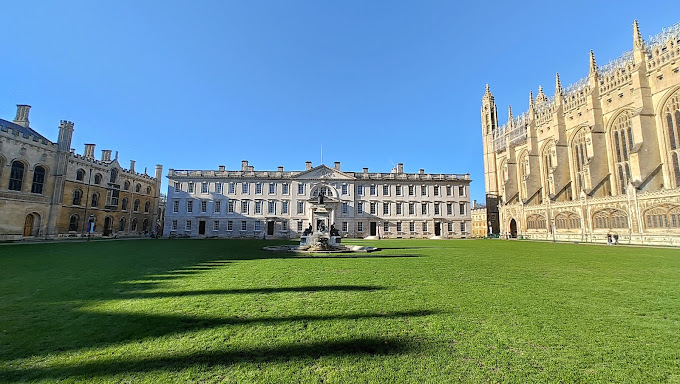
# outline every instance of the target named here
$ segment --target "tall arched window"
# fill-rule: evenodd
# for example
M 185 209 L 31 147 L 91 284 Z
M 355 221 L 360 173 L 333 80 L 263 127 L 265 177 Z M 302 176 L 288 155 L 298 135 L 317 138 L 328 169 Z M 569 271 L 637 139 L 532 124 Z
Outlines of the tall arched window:
M 673 175 L 676 187 L 680 185 L 680 90 L 678 90 L 665 104 L 662 110 L 664 127 L 669 145 L 671 160 L 671 174 Z
M 78 229 L 79 220 L 79 216 L 75 214 L 70 217 L 69 226 L 69 231 L 77 231 Z
M 148 223 L 149 223 L 148 219 L 144 219 L 142 225 L 142 231 L 146 232 L 148 227 Z
M 125 231 L 126 225 L 126 220 L 125 218 L 121 218 L 119 221 L 119 231 Z
M 573 164 L 575 172 L 575 189 L 577 194 L 587 188 L 585 165 L 587 163 L 586 142 L 586 137 L 587 133 L 586 128 L 581 128 L 575 135 L 572 141 L 572 152 Z
M 91 207 L 97 207 L 98 205 L 99 198 L 99 194 L 98 193 L 94 193 L 92 194 L 91 203 Z
M 19 161 L 13 161 L 10 172 L 9 190 L 21 191 L 22 187 L 22 184 L 24 176 L 24 170 L 25 168 L 23 163 Z
M 644 213 L 646 226 L 647 229 L 680 229 L 680 206 L 674 205 L 669 205 L 667 206 L 659 206 L 649 209 Z
M 148 201 L 145 202 L 144 211 L 145 213 L 149 213 L 150 206 L 150 202 Z
M 553 164 L 553 152 L 555 152 L 555 145 L 553 141 L 551 141 L 544 146 L 541 156 L 543 171 L 543 179 L 546 195 L 553 194 L 555 193 L 554 188 L 552 177 L 553 167 L 554 169 L 555 164 Z
M 45 168 L 41 166 L 36 166 L 34 170 L 32 186 L 31 191 L 32 193 L 43 194 L 43 188 L 45 180 L 45 176 L 46 172 Z
M 73 198 L 72 205 L 81 205 L 82 191 L 79 190 L 75 190 L 73 193 Z
M 78 169 L 76 173 L 76 179 L 79 181 L 84 181 L 85 173 L 86 172 L 82 169 Z
M 118 172 L 115 168 L 111 170 L 110 175 L 110 183 L 115 183 L 117 178 Z
M 141 190 L 141 184 L 136 184 L 135 191 L 137 193 L 139 193 Z
M 124 184 L 124 190 L 129 190 L 130 186 L 130 182 L 129 181 L 125 181 Z
M 94 179 L 94 183 L 98 185 L 101 184 L 102 175 L 98 173 L 96 173 Z
M 519 181 L 520 199 L 527 199 L 527 185 L 526 181 L 528 177 L 529 169 L 529 159 L 528 152 L 524 151 L 519 157 L 518 162 L 519 177 Z
M 134 202 L 133 209 L 134 212 L 138 212 L 139 211 L 140 203 L 140 202 L 137 198 Z
M 147 186 L 146 191 L 146 193 L 150 195 L 152 190 L 150 186 Z
M 623 229 L 628 228 L 628 216 L 624 211 L 616 209 L 603 209 L 593 214 L 593 225 L 595 229 Z
M 128 209 L 128 200 L 127 198 L 123 198 L 122 200 L 121 209 L 122 210 L 124 211 Z
M 135 218 L 133 218 L 131 222 L 131 231 L 137 231 L 137 219 Z
M 612 125 L 611 134 L 612 147 L 614 151 L 615 171 L 615 175 L 617 182 L 618 190 L 621 194 L 625 194 L 627 186 L 631 178 L 629 160 L 630 156 L 630 152 L 633 146 L 632 127 L 629 111 L 625 111 L 618 116 L 614 121 Z

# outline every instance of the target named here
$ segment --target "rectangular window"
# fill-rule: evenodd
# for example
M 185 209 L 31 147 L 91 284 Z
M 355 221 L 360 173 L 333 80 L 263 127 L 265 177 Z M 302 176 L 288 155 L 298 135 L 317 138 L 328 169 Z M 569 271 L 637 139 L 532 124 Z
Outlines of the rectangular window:
M 234 202 L 233 200 L 229 200 L 228 203 L 228 213 L 233 213 L 234 211 Z
M 348 230 L 348 222 L 344 221 L 346 222 L 342 222 L 342 230 L 343 232 L 347 232 Z
M 215 193 L 218 194 L 222 194 L 222 184 L 220 183 L 215 183 Z
M 461 215 L 465 215 L 466 212 L 465 205 L 464 203 L 460 203 L 459 206 L 459 210 Z
M 450 222 L 446 224 L 448 224 L 448 232 L 453 232 L 453 224 L 454 223 Z
M 229 231 L 233 231 L 233 221 L 231 220 L 230 219 L 227 223 L 227 230 Z
M 347 184 L 343 184 L 341 187 L 341 191 L 342 195 L 347 195 L 348 193 L 348 189 Z
M 208 184 L 207 182 L 203 182 L 201 185 L 201 193 L 203 194 L 207 194 L 208 192 Z
M 447 215 L 453 215 L 453 212 L 452 203 L 447 203 Z
M 297 207 L 297 213 L 299 214 L 303 214 L 304 212 L 304 202 L 300 201 L 299 200 Z
M 415 215 L 415 203 L 409 203 L 409 215 Z
M 389 232 L 389 222 L 385 222 L 383 223 L 384 228 L 383 228 L 385 233 Z
M 421 194 L 422 196 L 426 196 L 427 194 L 427 186 L 423 185 L 421 187 Z
M 229 185 L 229 193 L 231 194 L 235 194 L 236 183 L 232 182 L 230 182 Z
M 439 186 L 433 186 L 434 197 L 435 196 L 439 196 Z
M 401 196 L 402 194 L 402 186 L 400 185 L 396 185 L 396 194 L 397 196 Z
M 268 206 L 268 213 L 271 214 L 275 214 L 275 201 L 269 201 Z
M 192 222 L 191 220 L 187 220 L 185 226 L 185 230 L 191 230 L 192 228 Z
M 289 194 L 289 184 L 285 183 L 283 184 L 282 185 L 282 194 L 287 195 Z
M 288 214 L 289 201 L 283 201 L 282 204 L 282 214 Z
M 189 183 L 188 184 L 188 193 L 193 193 L 194 191 L 194 184 L 195 183 L 191 182 Z
M 285 220 L 281 222 L 281 227 L 282 231 L 287 231 L 288 229 L 288 221 Z
M 363 187 L 362 185 L 358 185 L 357 188 L 357 193 L 360 197 L 361 196 L 364 194 Z
M 262 184 L 260 183 L 256 183 L 255 188 L 255 194 L 262 194 Z
M 171 229 L 173 230 L 177 230 L 178 225 L 178 221 L 176 220 L 172 220 L 172 225 Z
M 447 187 L 446 185 L 446 192 L 447 196 L 451 196 L 452 194 L 452 186 L 448 185 Z
M 397 222 L 396 225 L 396 231 L 398 232 L 402 232 L 402 224 L 401 222 Z
M 188 200 L 187 203 L 187 211 L 188 213 L 192 213 L 193 211 L 193 202 L 192 200 Z
M 241 229 L 242 231 L 246 231 L 247 229 L 247 223 L 244 219 L 244 221 L 241 221 Z
M 213 231 L 219 231 L 219 226 L 220 222 L 217 220 L 215 220 L 213 224 Z
M 427 215 L 427 203 L 422 203 L 421 206 L 421 214 L 423 215 Z
M 202 213 L 206 213 L 207 211 L 207 201 L 204 201 L 204 200 L 200 202 L 200 208 Z
M 216 213 L 220 213 L 221 211 L 221 201 L 217 200 L 218 201 L 214 201 L 214 212 Z
M 357 231 L 359 232 L 363 232 L 363 222 L 358 222 L 357 225 Z
M 260 214 L 261 212 L 261 201 L 256 201 L 255 204 L 255 214 Z
M 428 230 L 428 226 L 427 222 L 423 222 L 422 225 L 422 230 L 423 232 L 427 232 Z
M 389 209 L 390 203 L 386 202 L 384 202 L 383 205 L 383 215 L 389 215 Z
M 243 182 L 242 185 L 242 194 L 247 194 L 248 192 L 248 184 L 247 182 Z
M 274 183 L 270 183 L 269 186 L 269 194 L 275 194 L 276 192 L 276 184 Z
M 178 182 L 174 182 L 174 188 L 175 192 L 180 191 L 181 191 L 181 184 Z
M 466 226 L 465 222 L 461 222 L 460 225 L 460 229 L 461 233 L 464 233 L 466 230 Z
M 389 194 L 389 185 L 383 185 L 383 196 L 388 196 Z
M 303 231 L 302 227 L 303 229 L 303 224 L 302 220 L 298 220 L 297 223 L 297 230 L 298 232 L 302 232 Z
M 465 186 L 459 186 L 459 196 L 463 197 L 464 195 L 465 197 Z
M 243 213 L 248 214 L 249 210 L 249 206 L 248 201 L 242 201 L 241 206 L 241 213 Z
M 254 230 L 256 231 L 260 231 L 261 229 L 261 222 L 259 221 L 255 221 L 254 226 Z
M 298 193 L 299 195 L 303 195 L 304 193 L 304 184 L 298 184 Z
M 174 213 L 178 213 L 179 211 L 179 200 L 174 200 L 173 203 L 173 211 Z
M 414 222 L 410 222 L 409 225 L 409 231 L 411 232 L 415 232 L 415 224 Z
M 376 204 L 375 202 L 371 202 L 370 205 L 370 213 L 371 215 L 375 215 L 376 213 Z
M 402 203 L 398 202 L 400 203 L 396 203 L 396 213 L 397 215 L 401 215 L 402 213 Z
M 435 203 L 434 206 L 434 213 L 435 215 L 439 215 L 440 213 L 440 205 L 439 203 Z
M 414 191 L 415 189 L 413 185 L 409 185 L 408 188 L 408 195 L 410 196 L 414 196 Z
M 375 185 L 371 185 L 370 188 L 370 195 L 374 196 L 377 195 L 377 190 Z
M 347 202 L 343 202 L 342 205 L 342 214 L 348 214 L 348 204 Z
M 357 213 L 359 214 L 363 214 L 363 202 L 359 202 L 358 204 L 357 202 Z

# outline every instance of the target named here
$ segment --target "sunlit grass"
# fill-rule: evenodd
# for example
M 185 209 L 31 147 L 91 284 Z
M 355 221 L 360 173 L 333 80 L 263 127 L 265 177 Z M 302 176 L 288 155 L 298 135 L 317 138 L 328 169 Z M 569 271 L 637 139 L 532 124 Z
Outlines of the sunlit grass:
M 348 257 L 299 257 L 262 251 L 261 247 L 272 243 L 259 240 L 142 240 L 130 241 L 0 246 L 0 382 L 44 381 L 165 382 L 449 382 L 453 381 L 570 382 L 671 382 L 680 380 L 680 254 L 678 250 L 499 241 L 450 241 L 404 240 L 364 242 L 384 248 L 379 252 Z

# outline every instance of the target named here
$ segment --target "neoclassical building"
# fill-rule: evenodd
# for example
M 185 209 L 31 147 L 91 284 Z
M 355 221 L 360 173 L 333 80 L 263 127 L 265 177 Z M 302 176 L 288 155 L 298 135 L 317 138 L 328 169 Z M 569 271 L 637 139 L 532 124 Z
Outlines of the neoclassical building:
M 487 219 L 487 207 L 481 204 L 477 204 L 476 200 L 474 200 L 471 207 L 471 216 L 472 236 L 476 238 L 486 237 L 489 233 L 488 229 L 489 227 Z
M 305 171 L 286 171 L 281 167 L 274 171 L 257 171 L 244 160 L 240 170 L 227 170 L 223 165 L 216 170 L 170 170 L 167 176 L 169 181 L 164 236 L 215 237 L 271 237 L 292 238 L 299 237 L 308 226 L 333 225 L 344 237 L 407 238 L 456 238 L 469 236 L 471 230 L 469 174 L 427 174 L 421 169 L 419 173 L 405 173 L 401 163 L 389 173 L 370 173 L 366 167 L 362 172 L 342 172 L 338 161 L 333 168 L 323 165 L 314 167 L 307 161 Z M 330 222 L 312 223 L 312 209 L 318 209 L 318 204 L 313 207 L 311 201 L 319 202 L 319 195 L 323 195 L 324 211 Z
M 101 159 L 95 159 L 95 144 L 86 144 L 82 156 L 70 148 L 74 124 L 68 121 L 60 121 L 57 143 L 51 141 L 30 127 L 29 120 L 30 105 L 18 105 L 15 119 L 11 121 L 0 119 L 0 240 L 9 240 L 43 238 L 78 237 L 86 235 L 89 221 L 93 223 L 92 236 L 134 236 L 152 232 L 157 227 L 162 166 L 156 165 L 155 177 L 136 172 L 132 161 L 129 169 L 122 168 L 118 161 L 118 153 L 112 158 L 112 150 L 102 150 Z
M 510 108 L 508 122 L 499 126 L 496 104 L 488 86 L 482 100 L 481 116 L 484 152 L 485 184 L 487 194 L 498 197 L 501 233 L 533 239 L 606 242 L 607 235 L 617 235 L 622 243 L 680 245 L 680 22 L 649 39 L 643 40 L 637 21 L 633 25 L 633 49 L 603 66 L 598 66 L 591 50 L 588 76 L 563 89 L 558 74 L 555 79 L 555 94 L 547 97 L 540 86 L 536 98 L 530 93 L 528 110 L 514 117 Z

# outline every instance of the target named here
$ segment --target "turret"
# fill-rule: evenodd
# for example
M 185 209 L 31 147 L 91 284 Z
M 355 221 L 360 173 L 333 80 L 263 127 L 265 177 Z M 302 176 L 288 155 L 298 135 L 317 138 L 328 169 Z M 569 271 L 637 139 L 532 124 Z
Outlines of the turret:
M 597 84 L 599 77 L 598 69 L 593 50 L 590 50 L 589 63 L 589 73 L 588 77 L 590 86 L 591 86 L 591 90 L 595 90 L 597 88 L 598 84 Z
M 482 125 L 483 135 L 487 135 L 491 134 L 497 128 L 498 124 L 496 106 L 494 101 L 494 97 L 490 91 L 489 85 L 487 83 L 485 87 L 485 92 L 482 101 L 482 107 L 481 111 L 482 117 Z
M 74 123 L 65 120 L 61 120 L 59 127 L 58 146 L 58 150 L 62 152 L 69 152 L 71 144 L 74 127 Z
M 496 160 L 494 148 L 494 135 L 498 125 L 497 111 L 493 96 L 490 91 L 489 85 L 487 83 L 485 87 L 485 92 L 482 99 L 481 115 L 484 159 L 485 184 L 486 190 L 488 194 L 498 194 L 498 188 L 496 170 L 495 164 Z
M 634 62 L 637 64 L 646 61 L 646 47 L 639 28 L 638 21 L 634 19 L 633 30 L 633 46 Z
M 555 82 L 555 91 L 554 96 L 555 94 L 554 100 L 556 105 L 561 105 L 563 100 L 564 91 L 562 87 L 559 75 L 559 73 L 556 73 Z

